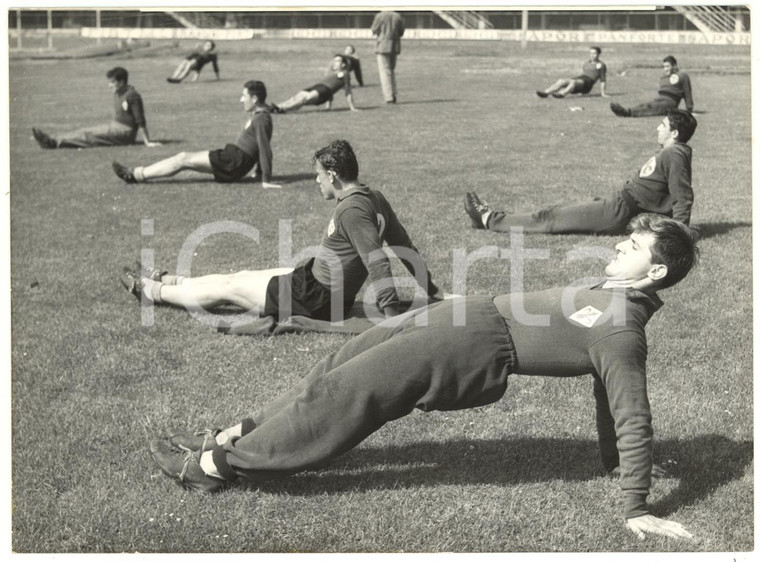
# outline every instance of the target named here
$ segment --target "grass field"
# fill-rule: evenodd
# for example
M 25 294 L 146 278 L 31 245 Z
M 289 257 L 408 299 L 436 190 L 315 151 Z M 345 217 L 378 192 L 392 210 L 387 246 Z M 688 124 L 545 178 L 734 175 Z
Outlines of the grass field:
M 608 89 L 623 106 L 653 97 L 662 55 L 672 53 L 692 76 L 699 127 L 693 139 L 695 203 L 692 222 L 703 230 L 702 263 L 681 285 L 661 293 L 667 305 L 649 322 L 649 391 L 655 430 L 655 461 L 669 468 L 670 477 L 655 481 L 650 498 L 654 514 L 682 522 L 696 537 L 693 543 L 652 537 L 642 543 L 624 527 L 618 482 L 604 475 L 597 453 L 591 376 L 565 380 L 512 376 L 505 399 L 489 407 L 459 412 L 414 414 L 389 425 L 325 469 L 250 488 L 238 486 L 210 498 L 181 490 L 159 472 L 147 454 L 147 442 L 173 428 L 227 427 L 289 387 L 324 355 L 338 348 L 347 336 L 324 334 L 269 338 L 222 336 L 179 309 L 157 308 L 153 327 L 142 327 L 140 307 L 118 284 L 118 270 L 150 247 L 159 263 L 173 269 L 185 238 L 202 225 L 221 220 L 241 221 L 260 230 L 259 244 L 233 235 L 215 235 L 198 246 L 193 274 L 277 266 L 279 220 L 291 220 L 293 253 L 317 243 L 334 206 L 321 198 L 310 167 L 311 153 L 336 137 L 349 139 L 358 153 L 362 180 L 387 194 L 440 285 L 451 290 L 453 251 L 510 245 L 509 237 L 472 230 L 462 208 L 463 192 L 474 189 L 495 207 L 519 210 L 616 191 L 655 152 L 657 118 L 619 120 L 601 97 L 538 100 L 533 91 L 560 76 L 575 74 L 588 49 L 586 45 L 538 44 L 523 52 L 516 43 L 406 41 L 398 64 L 399 105 L 383 106 L 370 43 L 356 42 L 367 84 L 354 93 L 361 112 L 351 113 L 339 93 L 332 112 L 310 110 L 274 117 L 275 180 L 287 184 L 283 190 L 262 190 L 258 183 L 219 185 L 190 172 L 164 182 L 128 187 L 112 174 L 111 160 L 143 165 L 181 151 L 207 150 L 234 141 L 245 120 L 238 101 L 244 80 L 264 79 L 274 103 L 317 81 L 340 41 L 272 41 L 220 44 L 221 81 L 208 68 L 197 83 L 171 86 L 164 81 L 184 51 L 84 60 L 10 62 L 12 357 L 12 548 L 18 552 L 418 552 L 753 551 L 753 453 L 750 57 L 749 48 L 602 44 L 609 70 Z M 110 119 L 111 99 L 104 73 L 122 64 L 145 101 L 151 135 L 164 146 L 42 152 L 30 137 L 32 125 L 53 133 Z M 531 235 L 525 246 L 550 251 L 550 258 L 526 263 L 525 290 L 537 290 L 602 273 L 600 259 L 569 260 L 568 251 L 585 247 L 612 247 L 614 238 Z M 510 292 L 509 263 L 493 259 L 475 263 L 467 278 L 467 294 Z M 153 220 L 153 236 L 141 235 L 142 220 Z

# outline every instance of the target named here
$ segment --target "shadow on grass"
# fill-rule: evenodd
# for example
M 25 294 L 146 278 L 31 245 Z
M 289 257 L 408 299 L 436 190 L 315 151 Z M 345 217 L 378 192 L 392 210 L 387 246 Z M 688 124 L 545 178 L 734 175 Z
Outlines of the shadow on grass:
M 307 496 L 348 492 L 448 485 L 496 485 L 511 486 L 516 484 L 561 481 L 587 481 L 605 474 L 598 456 L 597 442 L 589 440 L 552 438 L 519 438 L 496 440 L 463 439 L 439 443 L 418 443 L 397 447 L 355 449 L 321 471 L 307 471 L 289 479 L 279 475 L 278 479 L 250 484 L 259 490 L 271 493 L 286 493 Z M 676 489 L 652 506 L 656 515 L 664 516 L 713 494 L 718 488 L 743 476 L 753 457 L 753 444 L 749 441 L 735 441 L 719 435 L 705 435 L 686 440 L 673 440 L 658 442 L 655 447 L 655 461 L 675 460 L 674 464 L 665 465 L 670 477 L 681 479 Z M 263 479 L 273 475 L 262 474 Z
M 752 224 L 749 222 L 740 221 L 738 222 L 724 222 L 708 223 L 692 225 L 692 227 L 698 231 L 700 235 L 700 239 L 705 239 L 726 234 L 734 229 L 743 228 L 751 228 Z

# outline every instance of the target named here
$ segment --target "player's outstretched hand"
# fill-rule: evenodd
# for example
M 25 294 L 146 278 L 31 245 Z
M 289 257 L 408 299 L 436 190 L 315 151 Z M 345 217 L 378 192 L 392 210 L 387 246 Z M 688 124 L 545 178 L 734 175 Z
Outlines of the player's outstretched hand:
M 147 141 L 146 143 L 145 141 L 145 146 L 150 147 L 155 147 L 160 146 L 163 144 L 161 142 L 157 141 Z
M 690 539 L 694 537 L 680 524 L 676 522 L 658 518 L 651 515 L 646 515 L 629 519 L 626 522 L 627 527 L 641 540 L 645 539 L 647 533 L 651 533 L 674 538 L 683 538 Z
M 262 188 L 267 189 L 281 189 L 283 185 L 269 182 L 262 182 Z

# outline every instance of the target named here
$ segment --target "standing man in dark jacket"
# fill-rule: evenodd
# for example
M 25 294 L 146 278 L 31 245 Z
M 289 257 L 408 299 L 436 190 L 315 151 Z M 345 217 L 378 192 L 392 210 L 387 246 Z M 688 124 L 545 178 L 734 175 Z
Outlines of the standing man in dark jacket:
M 640 213 L 651 212 L 669 216 L 685 224 L 689 225 L 694 195 L 691 185 L 691 147 L 686 144 L 695 131 L 697 123 L 692 114 L 682 110 L 671 110 L 657 127 L 658 141 L 662 148 L 643 165 L 634 177 L 625 184 L 622 189 L 611 197 L 595 199 L 568 205 L 553 205 L 530 214 L 510 214 L 492 210 L 478 198 L 474 192 L 468 192 L 465 197 L 465 210 L 470 217 L 473 228 L 507 232 L 514 227 L 522 227 L 526 232 L 560 234 L 567 233 L 621 234 L 632 217 Z
M 625 108 L 619 104 L 612 102 L 609 107 L 618 117 L 636 117 L 666 115 L 670 110 L 677 109 L 683 98 L 686 110 L 692 113 L 694 104 L 690 79 L 687 73 L 678 69 L 676 58 L 670 55 L 663 58 L 663 73 L 660 78 L 658 90 L 658 97 L 652 101 L 629 108 Z
M 395 75 L 396 60 L 401 51 L 401 39 L 405 30 L 402 18 L 396 11 L 382 11 L 375 16 L 371 29 L 372 33 L 376 38 L 376 52 L 381 85 L 385 103 L 397 103 L 397 91 Z
M 114 119 L 108 124 L 84 128 L 68 133 L 52 137 L 37 128 L 32 129 L 33 134 L 40 147 L 47 149 L 64 148 L 82 148 L 129 145 L 134 143 L 138 132 L 142 133 L 144 144 L 150 147 L 157 146 L 162 143 L 150 141 L 147 128 L 142 99 L 136 89 L 128 84 L 128 71 L 121 67 L 114 67 L 106 73 L 110 88 L 114 93 Z

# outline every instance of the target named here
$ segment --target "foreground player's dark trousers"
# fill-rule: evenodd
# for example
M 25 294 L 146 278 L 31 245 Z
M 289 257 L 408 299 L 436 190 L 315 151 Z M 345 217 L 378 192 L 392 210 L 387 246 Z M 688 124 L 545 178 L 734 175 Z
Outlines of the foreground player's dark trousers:
M 301 470 L 320 464 L 351 449 L 386 423 L 409 414 L 416 408 L 424 411 L 465 409 L 493 403 L 502 397 L 507 387 L 507 378 L 516 364 L 516 355 L 509 332 L 491 297 L 474 296 L 444 301 L 403 315 L 403 323 L 393 326 L 385 322 L 353 338 L 336 352 L 319 362 L 301 382 L 252 416 L 256 427 L 248 433 L 214 449 L 213 458 L 219 472 L 226 480 L 241 476 L 254 481 Z
M 623 234 L 629 221 L 636 213 L 619 193 L 608 199 L 598 198 L 583 202 L 566 205 L 554 205 L 530 214 L 508 214 L 496 210 L 489 216 L 487 227 L 491 231 L 508 232 L 514 227 L 522 227 L 525 232 L 540 233 L 585 233 L 615 235 Z

